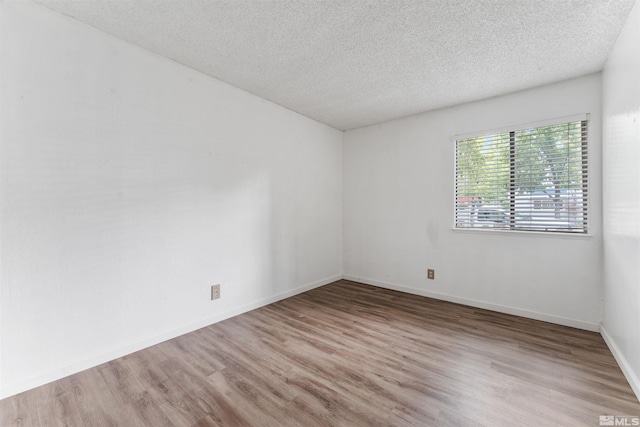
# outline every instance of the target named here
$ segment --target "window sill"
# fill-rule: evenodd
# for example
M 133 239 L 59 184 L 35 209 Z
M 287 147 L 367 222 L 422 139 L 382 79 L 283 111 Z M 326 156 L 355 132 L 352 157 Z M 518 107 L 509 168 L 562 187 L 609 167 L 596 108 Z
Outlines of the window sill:
M 586 234 L 582 233 L 556 232 L 526 231 L 518 231 L 502 230 L 486 228 L 454 228 L 451 230 L 456 233 L 483 234 L 495 235 L 518 236 L 535 237 L 561 239 L 592 239 L 597 236 L 591 233 Z

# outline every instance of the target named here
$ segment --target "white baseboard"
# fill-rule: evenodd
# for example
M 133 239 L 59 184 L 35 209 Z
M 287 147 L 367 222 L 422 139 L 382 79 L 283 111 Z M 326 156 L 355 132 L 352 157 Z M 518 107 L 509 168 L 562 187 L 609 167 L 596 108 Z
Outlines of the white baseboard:
M 18 382 L 0 385 L 0 400 L 8 397 L 48 383 L 99 365 L 190 332 L 216 323 L 238 315 L 307 291 L 342 279 L 342 275 L 335 275 L 321 280 L 306 284 L 290 290 L 234 308 L 199 321 L 135 343 L 131 344 L 86 360 L 79 361 Z
M 640 379 L 633 369 L 612 337 L 608 333 L 603 324 L 600 327 L 600 332 L 605 342 L 609 348 L 634 392 L 640 402 Z
M 476 300 L 413 288 L 402 285 L 393 284 L 355 276 L 343 275 L 343 279 L 403 292 L 461 304 L 489 310 L 523 317 L 576 328 L 596 332 L 600 331 L 600 324 L 552 315 L 518 308 L 496 304 L 484 301 Z

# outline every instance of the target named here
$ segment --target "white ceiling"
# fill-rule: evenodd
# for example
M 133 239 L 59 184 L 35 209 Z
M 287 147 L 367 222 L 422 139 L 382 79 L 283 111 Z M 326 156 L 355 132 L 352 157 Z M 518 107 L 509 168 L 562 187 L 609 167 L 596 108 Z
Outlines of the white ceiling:
M 204 0 L 34 0 L 49 8 L 75 18 L 89 25 L 341 130 L 351 129 L 425 111 L 533 87 L 601 70 L 635 0 L 279 0 L 269 1 L 247 0 L 218 1 Z

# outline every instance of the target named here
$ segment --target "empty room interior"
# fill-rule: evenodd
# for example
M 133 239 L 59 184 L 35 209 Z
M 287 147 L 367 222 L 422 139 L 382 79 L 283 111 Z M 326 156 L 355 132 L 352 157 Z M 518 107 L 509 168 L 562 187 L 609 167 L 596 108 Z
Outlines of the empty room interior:
M 0 426 L 139 426 L 328 426 L 516 426 L 640 425 L 640 3 L 636 0 L 400 0 L 396 1 L 0 0 Z

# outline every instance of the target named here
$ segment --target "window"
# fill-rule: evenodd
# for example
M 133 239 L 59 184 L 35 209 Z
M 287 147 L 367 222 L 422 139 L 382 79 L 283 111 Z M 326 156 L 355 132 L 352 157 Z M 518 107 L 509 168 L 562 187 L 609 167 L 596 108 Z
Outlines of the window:
M 518 231 L 530 231 L 587 233 L 588 215 L 588 201 L 587 116 L 583 119 L 538 127 L 533 127 L 486 135 L 456 139 L 455 227 L 464 229 L 483 228 Z

